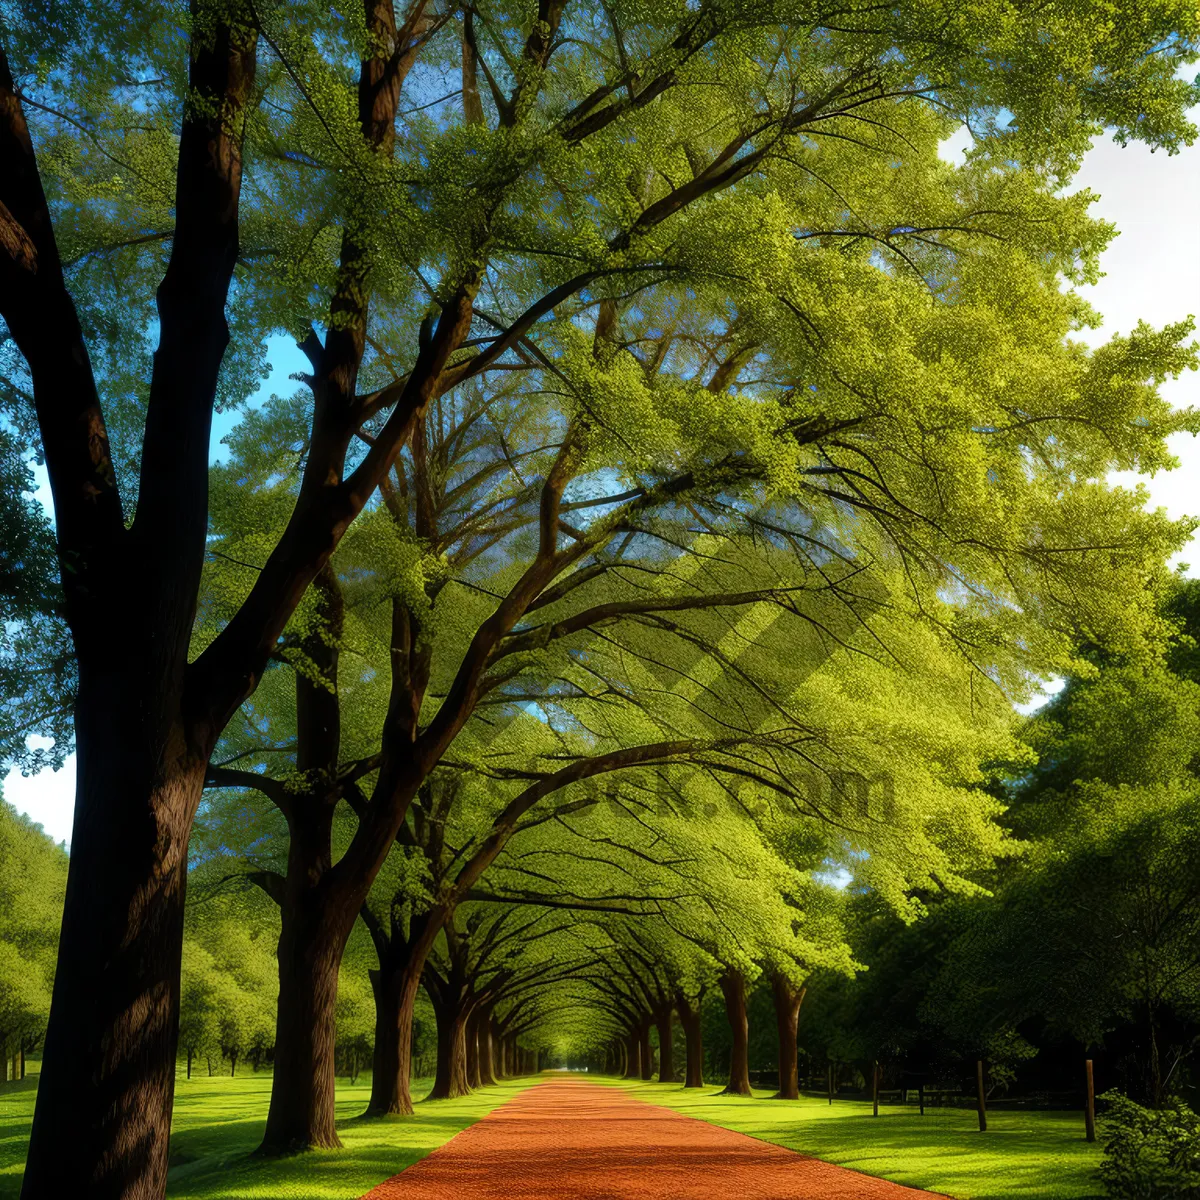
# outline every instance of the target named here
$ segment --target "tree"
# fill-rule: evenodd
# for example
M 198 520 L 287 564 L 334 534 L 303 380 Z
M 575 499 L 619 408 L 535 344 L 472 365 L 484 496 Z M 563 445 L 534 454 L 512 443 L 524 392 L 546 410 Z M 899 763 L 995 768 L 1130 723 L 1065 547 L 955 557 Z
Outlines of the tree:
M 0 762 L 12 764 L 27 773 L 60 765 L 72 745 L 71 712 L 76 680 L 75 665 L 63 616 L 62 594 L 56 578 L 53 528 L 34 496 L 32 474 L 18 433 L 0 427 L 0 610 Z M 33 735 L 50 741 L 49 747 L 29 744 Z
M 212 1055 L 219 1052 L 220 1037 L 218 1024 L 219 998 L 217 968 L 210 954 L 194 941 L 185 940 L 181 965 L 181 995 L 179 1041 L 185 1055 L 187 1078 L 191 1078 L 195 1059 L 200 1056 L 207 1058 L 211 1066 Z
M 1032 843 L 1029 855 L 1000 882 L 998 902 L 972 914 L 949 957 L 939 989 L 943 1023 L 952 1031 L 975 1027 L 993 1035 L 1032 1016 L 1089 1047 L 1110 1047 L 1113 1068 L 1123 1076 L 1125 1088 L 1158 1107 L 1185 1072 L 1200 1041 L 1200 963 L 1195 952 L 1200 930 L 1200 878 L 1196 870 L 1200 809 L 1193 760 L 1200 723 L 1200 687 L 1157 664 L 1108 661 L 1090 678 L 1071 680 L 1061 697 L 1034 720 L 1030 740 L 1043 751 L 1041 763 L 1015 789 L 1011 820 Z
M 18 813 L 0 798 L 0 1061 L 7 1063 L 10 1055 L 21 1059 L 39 1044 L 46 1026 L 67 870 L 66 850 L 53 844 L 38 825 Z
M 1192 93 L 1172 75 L 1196 39 L 1194 7 L 1181 3 L 1129 11 L 1115 35 L 1101 5 L 1049 23 L 1041 10 L 852 7 L 832 19 L 800 5 L 713 3 L 615 11 L 610 28 L 587 7 L 548 1 L 464 18 L 417 0 L 399 18 L 388 0 L 371 0 L 353 20 L 300 2 L 261 9 L 197 0 L 191 11 L 62 13 L 46 35 L 36 6 L 18 11 L 0 67 L 0 307 L 15 347 L 11 376 L 35 411 L 54 496 L 65 605 L 80 675 L 74 722 L 81 767 L 61 956 L 25 1186 L 27 1195 L 102 1187 L 113 1195 L 162 1194 L 175 1053 L 187 835 L 220 731 L 259 682 L 292 613 L 437 396 L 528 354 L 533 327 L 579 294 L 586 305 L 662 279 L 736 301 L 757 344 L 779 328 L 788 400 L 745 424 L 695 421 L 703 453 L 643 462 L 632 523 L 663 494 L 729 496 L 730 480 L 798 477 L 816 525 L 845 532 L 851 512 L 897 536 L 911 559 L 946 565 L 969 586 L 1061 628 L 1080 597 L 1091 627 L 1126 626 L 1124 577 L 1176 536 L 1088 483 L 1115 465 L 1158 464 L 1170 420 L 1141 380 L 1181 366 L 1176 332 L 1136 337 L 1092 359 L 1059 343 L 1078 305 L 1057 295 L 1055 272 L 1089 272 L 1099 230 L 1077 224 L 1083 201 L 1053 201 L 1041 183 L 1065 176 L 1102 124 L 1169 148 L 1191 135 L 1181 111 Z M 286 327 L 311 355 L 312 431 L 292 514 L 236 613 L 197 656 L 189 653 L 207 537 L 207 442 L 230 334 L 224 310 L 232 289 L 254 336 Z M 595 547 L 560 530 L 564 487 L 604 439 L 586 444 L 577 424 L 543 483 L 539 546 L 511 590 L 472 633 L 455 682 L 425 726 L 420 638 L 374 788 L 378 802 L 342 872 L 356 880 L 337 909 L 342 942 L 414 794 L 474 709 L 490 657 L 535 603 Z M 130 334 L 93 264 L 118 261 L 137 285 L 158 272 L 156 350 L 147 385 L 100 351 Z M 994 127 L 1002 109 L 1016 118 L 954 186 L 927 192 L 906 169 L 880 174 L 876 151 L 929 165 L 951 117 Z M 574 365 L 565 374 L 580 401 L 617 399 L 619 422 L 658 436 L 661 424 L 643 419 L 636 367 L 623 351 L 617 367 Z M 927 288 L 989 298 L 989 315 L 1051 335 L 1036 346 L 924 300 Z M 399 108 L 406 81 L 454 58 L 455 109 Z M 123 72 L 128 44 L 162 83 L 149 90 Z M 979 404 L 978 380 L 1004 378 L 1007 404 Z M 90 316 L 107 315 L 119 331 L 107 341 L 84 333 Z M 761 233 L 731 274 L 726 252 L 748 231 Z M 689 425 L 700 396 L 665 388 Z M 1108 560 L 1074 571 L 1093 545 L 1119 546 Z M 36 154 L 25 113 L 43 123 L 38 142 L 64 152 Z M 129 310 L 145 336 L 148 288 Z M 1011 311 L 1034 293 L 1051 312 Z M 190 28 L 185 73 L 182 43 L 162 29 Z M 125 436 L 136 447 L 136 470 L 119 456 Z M 1047 477 L 1026 478 L 1041 454 Z M 1053 397 L 1030 382 L 1054 378 Z
M 230 1075 L 236 1074 L 238 1060 L 249 1058 L 256 1066 L 267 1058 L 274 1045 L 274 1014 L 277 979 L 272 950 L 278 932 L 273 913 L 253 895 L 217 891 L 190 905 L 185 939 L 181 991 L 181 1042 L 186 1053 L 189 1078 L 195 1055 L 223 1058 L 230 1063 Z

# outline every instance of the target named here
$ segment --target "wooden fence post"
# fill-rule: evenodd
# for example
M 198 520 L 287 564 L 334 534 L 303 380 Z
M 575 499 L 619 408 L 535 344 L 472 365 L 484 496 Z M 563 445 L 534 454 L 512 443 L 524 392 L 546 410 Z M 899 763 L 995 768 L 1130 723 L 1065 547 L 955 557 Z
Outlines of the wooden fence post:
M 924 1083 L 920 1083 L 918 1088 L 919 1108 L 919 1115 L 924 1116 L 925 1113 Z
M 880 1070 L 878 1061 L 874 1063 L 873 1078 L 873 1116 L 878 1118 L 879 1112 L 879 1082 Z
M 1095 1143 L 1095 1104 L 1093 1066 L 1093 1060 L 1086 1059 L 1086 1097 L 1085 1118 L 1086 1142 Z
M 831 1060 L 828 1066 L 828 1101 L 830 1106 L 832 1106 L 834 1097 L 834 1067 Z
M 986 1101 L 985 1097 L 983 1060 L 977 1060 L 976 1067 L 977 1098 L 978 1104 L 978 1124 L 980 1132 L 986 1132 L 987 1127 Z

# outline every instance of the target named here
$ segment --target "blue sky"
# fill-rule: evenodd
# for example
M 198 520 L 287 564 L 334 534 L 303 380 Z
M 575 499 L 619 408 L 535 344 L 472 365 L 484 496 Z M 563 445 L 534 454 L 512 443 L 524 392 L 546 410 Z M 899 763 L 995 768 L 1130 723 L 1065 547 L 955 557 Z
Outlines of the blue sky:
M 1105 278 L 1082 292 L 1106 318 L 1104 326 L 1088 336 L 1095 345 L 1118 333 L 1128 333 L 1140 318 L 1157 327 L 1193 314 L 1200 318 L 1200 221 L 1197 217 L 1197 198 L 1200 194 L 1200 143 L 1171 158 L 1135 144 L 1123 149 L 1112 143 L 1102 143 L 1089 153 L 1074 186 L 1091 189 L 1101 197 L 1092 211 L 1115 223 L 1121 234 L 1104 258 Z M 74 786 L 74 758 L 58 772 L 44 772 L 28 779 L 11 772 L 3 784 L 4 798 L 43 825 L 56 840 L 70 841 Z M 1200 513 L 1200 443 L 1189 435 L 1177 435 L 1170 444 L 1181 461 L 1181 469 L 1146 480 L 1153 504 L 1166 507 L 1172 517 Z M 270 345 L 271 374 L 260 394 L 287 393 L 294 387 L 287 375 L 303 368 L 303 358 L 285 340 Z M 1193 372 L 1166 385 L 1163 391 L 1176 406 L 1200 405 L 1200 374 Z M 214 428 L 213 458 L 224 457 L 220 439 L 230 429 L 232 415 L 219 416 Z M 1190 574 L 1200 574 L 1200 546 L 1195 543 L 1180 558 L 1191 565 Z M 964 132 L 943 147 L 948 158 L 960 154 L 970 137 Z M 1200 123 L 1200 110 L 1193 110 L 1192 119 Z

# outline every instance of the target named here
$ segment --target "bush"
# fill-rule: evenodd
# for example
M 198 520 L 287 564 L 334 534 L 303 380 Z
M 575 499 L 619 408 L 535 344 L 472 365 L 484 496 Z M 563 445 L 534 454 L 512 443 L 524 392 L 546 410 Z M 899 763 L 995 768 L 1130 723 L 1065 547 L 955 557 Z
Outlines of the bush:
M 1200 1200 L 1200 1117 L 1178 1099 L 1159 1110 L 1143 1108 L 1118 1092 L 1109 1092 L 1100 1098 L 1110 1105 L 1103 1124 L 1105 1158 L 1099 1172 L 1107 1194 L 1114 1200 Z

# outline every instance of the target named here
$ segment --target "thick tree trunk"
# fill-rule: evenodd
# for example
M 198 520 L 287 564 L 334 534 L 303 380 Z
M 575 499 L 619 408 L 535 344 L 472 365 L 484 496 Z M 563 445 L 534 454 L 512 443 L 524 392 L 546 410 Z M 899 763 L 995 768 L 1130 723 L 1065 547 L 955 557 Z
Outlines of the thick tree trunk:
M 378 972 L 370 972 L 376 1005 L 376 1037 L 373 1058 L 372 1091 L 366 1115 L 402 1114 L 411 1115 L 413 1110 L 410 1086 L 412 1062 L 412 1033 L 415 1005 L 427 957 L 439 933 L 445 915 L 434 910 L 411 930 L 412 941 L 407 944 L 392 943 L 392 949 Z
M 797 1036 L 798 1016 L 806 989 L 794 985 L 783 974 L 776 974 L 771 980 L 777 1025 L 779 1050 L 778 1054 L 779 1088 L 775 1098 L 786 1099 L 798 1099 L 798 1053 Z
M 631 1079 L 638 1079 L 642 1078 L 641 1063 L 640 1036 L 637 1030 L 631 1030 L 627 1035 L 625 1041 L 625 1063 L 624 1078 Z
M 641 1079 L 646 1080 L 652 1079 L 654 1074 L 654 1059 L 650 1039 L 650 1020 L 645 1020 L 641 1026 L 639 1032 L 641 1063 Z
M 405 962 L 400 969 L 374 970 L 369 972 L 374 995 L 376 1013 L 372 1084 L 367 1115 L 402 1114 L 410 1116 L 413 1112 L 410 1084 L 412 1061 L 412 1023 L 424 960 L 420 963 Z
M 694 1009 L 684 996 L 678 995 L 676 1001 L 676 1006 L 685 1035 L 686 1048 L 684 1088 L 703 1088 L 703 1050 L 701 1018 L 698 1004 Z
M 745 980 L 739 971 L 726 971 L 720 981 L 732 1037 L 729 1078 L 727 1085 L 721 1094 L 752 1096 L 748 1073 L 748 1021 L 746 1007 Z
M 278 996 L 274 1068 L 270 1106 L 260 1155 L 285 1154 L 308 1148 L 339 1148 L 335 1117 L 335 1018 L 339 968 L 349 931 L 331 908 L 325 890 L 306 888 L 304 879 L 292 878 L 304 868 L 295 862 L 302 852 L 296 847 L 297 833 L 293 829 L 287 888 L 283 901 L 281 934 L 278 949 L 280 987 Z
M 111 1200 L 139 1200 L 164 1194 L 176 1067 L 180 970 L 188 836 L 203 786 L 204 758 L 192 758 L 181 728 L 164 729 L 156 717 L 173 706 L 162 688 L 146 689 L 124 672 L 101 673 L 81 669 L 81 687 L 76 706 L 77 788 L 71 855 L 49 1022 L 22 1191 L 23 1200 L 46 1200 L 74 1196 Z
M 439 1002 L 436 998 L 434 1004 L 437 1027 L 437 1048 L 435 1081 L 428 1098 L 437 1099 L 455 1098 L 468 1095 L 470 1091 L 467 1069 L 467 1033 L 468 1013 L 465 1005 L 457 1000 Z
M 659 1042 L 659 1066 L 658 1075 L 660 1083 L 677 1082 L 674 1066 L 674 1051 L 672 1037 L 672 1006 L 667 1006 L 656 1013 L 656 1024 Z

